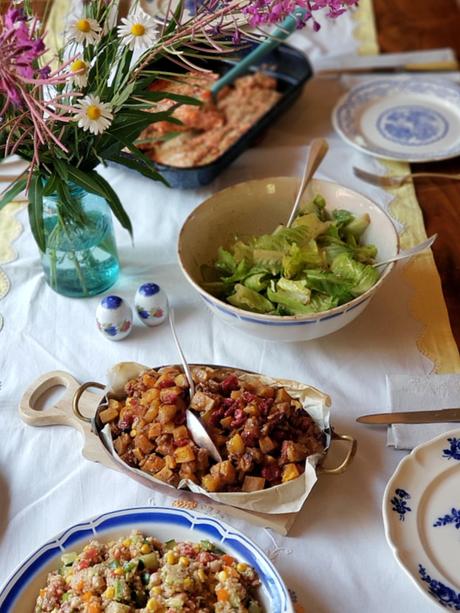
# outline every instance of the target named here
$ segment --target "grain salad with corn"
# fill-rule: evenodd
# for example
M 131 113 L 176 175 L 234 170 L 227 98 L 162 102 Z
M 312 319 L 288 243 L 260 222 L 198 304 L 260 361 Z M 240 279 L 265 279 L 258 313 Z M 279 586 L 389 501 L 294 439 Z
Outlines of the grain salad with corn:
M 35 613 L 69 613 L 73 612 L 92 613 L 176 613 L 180 611 L 186 613 L 262 613 L 263 609 L 256 594 L 260 581 L 253 568 L 220 550 L 208 540 L 197 543 L 169 541 L 162 543 L 152 536 L 146 536 L 135 530 L 129 536 L 104 544 L 95 540 L 86 545 L 80 553 L 65 553 L 61 558 L 60 568 L 48 574 L 46 586 L 41 589 L 36 602 Z

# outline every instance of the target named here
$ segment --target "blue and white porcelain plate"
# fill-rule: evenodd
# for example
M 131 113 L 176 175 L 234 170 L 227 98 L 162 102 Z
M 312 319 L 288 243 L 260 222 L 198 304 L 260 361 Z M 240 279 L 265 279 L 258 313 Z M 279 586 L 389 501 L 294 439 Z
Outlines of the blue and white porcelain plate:
M 383 515 L 386 537 L 398 562 L 426 596 L 445 609 L 460 611 L 460 429 L 448 432 L 417 447 L 401 461 L 386 487 L 383 503 Z
M 39 590 L 46 582 L 47 573 L 58 566 L 61 555 L 67 551 L 78 551 L 90 540 L 96 538 L 103 541 L 115 539 L 136 529 L 165 541 L 172 539 L 194 541 L 209 540 L 234 557 L 251 565 L 257 572 L 261 581 L 259 597 L 266 613 L 295 613 L 286 586 L 270 560 L 266 556 L 254 543 L 240 532 L 217 519 L 187 510 L 165 507 L 141 507 L 125 509 L 104 514 L 70 528 L 46 543 L 31 555 L 19 566 L 0 591 L 0 613 L 24 613 L 33 611 L 36 598 Z
M 376 157 L 414 162 L 422 162 L 446 159 L 460 155 L 460 86 L 448 80 L 442 79 L 417 77 L 413 78 L 401 77 L 392 77 L 372 80 L 355 86 L 340 100 L 333 112 L 333 124 L 339 135 L 356 148 Z

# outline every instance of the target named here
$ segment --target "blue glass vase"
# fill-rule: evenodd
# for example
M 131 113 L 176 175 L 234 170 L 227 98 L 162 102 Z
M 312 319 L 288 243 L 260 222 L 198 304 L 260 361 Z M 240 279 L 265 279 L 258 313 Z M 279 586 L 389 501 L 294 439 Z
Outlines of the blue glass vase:
M 69 214 L 68 207 L 60 199 L 57 193 L 43 197 L 43 217 L 46 242 L 46 251 L 41 253 L 41 260 L 47 282 L 53 290 L 62 295 L 77 298 L 97 295 L 109 289 L 117 280 L 120 268 L 114 235 L 111 210 L 105 199 L 70 183 L 68 187 L 76 214 Z

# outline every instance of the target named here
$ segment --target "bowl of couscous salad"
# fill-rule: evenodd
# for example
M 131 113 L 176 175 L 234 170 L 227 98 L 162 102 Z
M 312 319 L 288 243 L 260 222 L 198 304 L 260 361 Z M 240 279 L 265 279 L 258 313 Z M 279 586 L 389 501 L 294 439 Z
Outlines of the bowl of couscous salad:
M 108 513 L 70 528 L 38 549 L 12 575 L 0 593 L 0 612 L 5 613 L 151 613 L 212 613 L 294 613 L 285 584 L 271 562 L 260 549 L 241 533 L 217 519 L 182 509 L 162 507 L 129 508 Z

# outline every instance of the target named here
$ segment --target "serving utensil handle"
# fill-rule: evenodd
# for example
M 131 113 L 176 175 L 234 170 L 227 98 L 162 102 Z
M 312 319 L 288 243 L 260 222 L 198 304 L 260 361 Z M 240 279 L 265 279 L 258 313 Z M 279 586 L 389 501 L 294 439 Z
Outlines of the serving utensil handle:
M 340 474 L 346 471 L 346 470 L 352 461 L 356 453 L 357 449 L 357 440 L 350 435 L 337 433 L 332 429 L 332 440 L 338 440 L 345 441 L 349 443 L 349 448 L 347 453 L 343 461 L 339 465 L 335 467 L 327 468 L 322 466 L 318 467 L 318 473 L 323 474 Z

